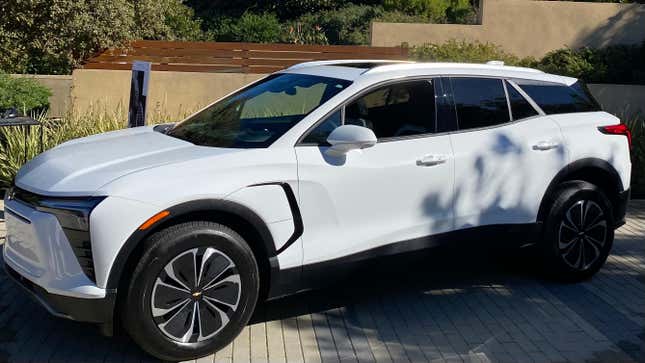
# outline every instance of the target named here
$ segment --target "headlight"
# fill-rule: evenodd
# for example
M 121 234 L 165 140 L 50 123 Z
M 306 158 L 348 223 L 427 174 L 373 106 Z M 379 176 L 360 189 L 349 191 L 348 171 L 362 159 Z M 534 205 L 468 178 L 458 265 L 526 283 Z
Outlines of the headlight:
M 50 199 L 44 198 L 40 200 L 39 205 L 35 207 L 37 210 L 55 215 L 63 229 L 71 229 L 81 231 L 89 231 L 89 218 L 91 211 L 105 198 L 90 197 L 92 198 L 82 198 Z

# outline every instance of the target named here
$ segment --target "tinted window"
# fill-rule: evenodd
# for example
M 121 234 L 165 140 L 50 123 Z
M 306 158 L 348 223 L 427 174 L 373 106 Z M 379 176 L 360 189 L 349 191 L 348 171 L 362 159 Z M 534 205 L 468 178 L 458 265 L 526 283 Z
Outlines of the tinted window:
M 340 109 L 329 116 L 305 137 L 302 141 L 302 143 L 311 144 L 323 145 L 327 144 L 327 138 L 332 131 L 336 128 L 342 124 L 341 113 Z
M 600 107 L 590 94 L 584 85 L 580 81 L 570 87 L 562 84 L 520 80 L 514 81 L 538 104 L 546 114 L 555 114 L 581 112 L 599 111 Z
M 367 127 L 373 130 L 378 139 L 394 137 L 408 136 L 435 132 L 435 105 L 434 90 L 432 82 L 428 80 L 419 80 L 399 83 L 383 87 L 371 92 L 346 106 L 345 111 L 345 123 Z
M 496 79 L 474 78 L 452 78 L 451 80 L 453 91 L 453 96 L 456 108 L 459 128 L 460 130 L 491 126 L 505 123 L 510 121 L 508 106 L 502 80 Z
M 511 105 L 511 109 L 513 120 L 519 120 L 530 117 L 535 116 L 539 114 L 533 107 L 513 86 L 508 83 L 506 83 L 509 99 Z
M 208 107 L 197 114 L 175 126 L 166 134 L 200 145 L 217 147 L 240 148 L 267 147 L 312 111 L 348 86 L 352 82 L 344 80 L 309 75 L 289 74 L 276 74 L 246 88 Z

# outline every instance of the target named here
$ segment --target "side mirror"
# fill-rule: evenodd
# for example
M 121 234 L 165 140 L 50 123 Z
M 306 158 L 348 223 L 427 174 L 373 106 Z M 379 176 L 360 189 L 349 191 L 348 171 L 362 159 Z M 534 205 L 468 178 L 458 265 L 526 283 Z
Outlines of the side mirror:
M 352 150 L 358 149 L 362 149 L 374 146 L 377 142 L 377 138 L 372 130 L 368 128 L 354 125 L 342 125 L 333 130 L 326 140 L 331 146 L 327 151 L 328 154 L 334 156 L 342 156 Z

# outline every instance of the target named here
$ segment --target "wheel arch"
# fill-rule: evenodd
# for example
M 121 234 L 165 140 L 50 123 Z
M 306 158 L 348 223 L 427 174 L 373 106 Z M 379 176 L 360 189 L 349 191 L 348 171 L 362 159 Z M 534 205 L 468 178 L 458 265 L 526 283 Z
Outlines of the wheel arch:
M 279 268 L 277 261 L 274 241 L 267 225 L 256 213 L 246 206 L 233 201 L 218 199 L 203 199 L 182 203 L 167 209 L 170 213 L 168 217 L 148 230 L 143 231 L 137 230 L 130 236 L 117 255 L 109 274 L 106 287 L 117 291 L 117 305 L 125 295 L 118 291 L 125 291 L 130 276 L 143 252 L 145 239 L 156 232 L 173 225 L 187 221 L 204 220 L 223 224 L 239 233 L 248 243 L 257 261 L 260 274 L 260 299 L 265 298 L 268 294 L 272 276 Z M 115 318 L 118 313 L 118 309 L 115 310 Z
M 581 180 L 591 183 L 602 189 L 615 209 L 620 203 L 620 194 L 624 191 L 621 177 L 615 168 L 608 162 L 604 160 L 596 158 L 585 158 L 573 162 L 564 167 L 551 181 L 542 199 L 538 213 L 537 222 L 544 222 L 548 214 L 550 207 L 554 200 L 556 191 L 561 184 L 568 181 Z

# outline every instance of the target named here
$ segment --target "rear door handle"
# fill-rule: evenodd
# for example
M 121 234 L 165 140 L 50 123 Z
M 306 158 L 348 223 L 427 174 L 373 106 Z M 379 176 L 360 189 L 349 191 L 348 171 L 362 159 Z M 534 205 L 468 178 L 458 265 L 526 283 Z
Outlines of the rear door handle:
M 560 144 L 556 142 L 552 141 L 541 141 L 531 147 L 535 150 L 544 151 L 553 149 L 558 148 Z
M 448 159 L 449 158 L 445 155 L 437 155 L 433 154 L 431 155 L 427 155 L 417 160 L 416 164 L 419 166 L 433 166 L 445 163 Z

